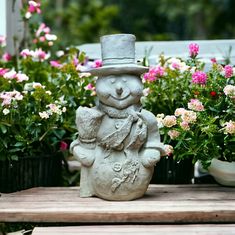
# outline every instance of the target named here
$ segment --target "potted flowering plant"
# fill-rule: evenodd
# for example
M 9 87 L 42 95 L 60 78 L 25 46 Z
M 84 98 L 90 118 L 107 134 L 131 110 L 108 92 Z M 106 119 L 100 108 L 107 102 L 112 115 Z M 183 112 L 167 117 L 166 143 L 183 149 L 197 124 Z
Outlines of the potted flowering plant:
M 89 66 L 100 66 L 99 61 L 89 62 L 84 53 L 80 52 L 75 48 L 72 48 L 54 53 L 53 46 L 56 42 L 57 36 L 50 33 L 50 28 L 43 23 L 37 24 L 33 23 L 30 27 L 32 33 L 29 41 L 26 43 L 29 47 L 21 49 L 16 57 L 5 52 L 5 38 L 0 36 L 0 134 L 0 192 L 10 192 L 35 186 L 54 186 L 60 183 L 61 176 L 62 156 L 61 151 L 65 154 L 70 141 L 74 138 L 72 133 L 75 133 L 75 111 L 80 104 L 92 105 L 95 92 L 93 84 L 94 82 L 90 74 L 81 74 L 80 71 Z M 23 19 L 29 24 L 34 15 L 41 13 L 39 2 L 27 1 L 22 9 Z
M 182 77 L 187 86 L 182 92 L 182 97 L 172 113 L 167 115 L 161 114 L 156 116 L 161 126 L 161 130 L 164 137 L 164 142 L 168 144 L 169 155 L 174 154 L 177 160 L 190 159 L 195 163 L 198 159 L 203 167 L 214 172 L 219 170 L 214 170 L 215 159 L 230 162 L 235 162 L 235 138 L 234 103 L 235 99 L 234 72 L 234 68 L 230 65 L 222 65 L 217 63 L 214 58 L 211 69 L 206 73 L 201 70 L 201 66 L 197 66 L 198 62 L 197 57 L 199 46 L 194 44 L 190 46 L 191 58 L 184 63 L 188 66 L 186 75 Z M 176 79 L 171 77 L 171 80 Z M 164 76 L 169 76 L 169 72 L 168 74 Z

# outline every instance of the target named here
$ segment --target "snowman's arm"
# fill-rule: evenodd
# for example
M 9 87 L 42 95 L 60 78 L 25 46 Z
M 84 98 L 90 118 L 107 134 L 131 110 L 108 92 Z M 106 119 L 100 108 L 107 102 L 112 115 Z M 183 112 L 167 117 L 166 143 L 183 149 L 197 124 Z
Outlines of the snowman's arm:
M 144 109 L 141 112 L 143 119 L 146 122 L 147 126 L 147 139 L 143 147 L 143 148 L 147 149 L 148 148 L 153 149 L 157 149 L 159 152 L 160 150 L 161 155 L 164 155 L 165 150 L 164 149 L 164 145 L 165 144 L 161 143 L 159 130 L 158 127 L 156 117 L 150 112 Z
M 141 115 L 144 121 L 147 125 L 147 139 L 140 152 L 140 155 L 143 166 L 147 168 L 152 167 L 160 160 L 160 156 L 164 153 L 164 146 L 160 141 L 160 136 L 157 124 L 157 121 L 154 115 L 150 112 L 146 110 L 142 110 Z

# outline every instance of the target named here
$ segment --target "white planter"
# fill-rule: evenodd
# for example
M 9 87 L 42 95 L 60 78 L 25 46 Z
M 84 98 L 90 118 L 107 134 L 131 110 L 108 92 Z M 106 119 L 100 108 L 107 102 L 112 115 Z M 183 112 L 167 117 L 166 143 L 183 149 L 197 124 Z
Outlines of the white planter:
M 235 162 L 231 162 L 221 161 L 217 159 L 214 158 L 211 163 L 211 164 L 208 169 L 209 172 L 219 184 L 226 186 L 235 186 Z

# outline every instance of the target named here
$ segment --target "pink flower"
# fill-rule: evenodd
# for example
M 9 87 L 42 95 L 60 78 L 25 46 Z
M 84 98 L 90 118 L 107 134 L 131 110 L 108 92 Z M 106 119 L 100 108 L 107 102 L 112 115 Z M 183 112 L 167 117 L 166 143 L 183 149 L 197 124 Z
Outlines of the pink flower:
M 181 128 L 184 130 L 190 130 L 190 127 L 188 122 L 184 121 L 180 123 Z
M 38 37 L 39 37 L 42 32 L 45 34 L 48 34 L 50 32 L 50 28 L 46 26 L 46 24 L 45 23 L 41 23 L 38 29 L 35 34 L 37 38 Z
M 60 68 L 62 67 L 62 63 L 61 65 L 60 62 L 56 61 L 50 61 L 50 65 L 53 67 Z
M 28 4 L 29 4 L 28 8 L 28 12 L 33 13 L 35 12 L 36 13 L 40 14 L 41 12 L 40 5 L 41 4 L 34 1 L 29 1 Z
M 197 99 L 191 99 L 189 103 L 188 104 L 188 108 L 195 111 L 204 111 L 204 107 L 202 103 Z
M 84 87 L 85 90 L 89 90 L 94 91 L 95 89 L 95 88 L 90 82 L 88 85 Z
M 197 71 L 193 73 L 192 76 L 192 83 L 199 84 L 205 84 L 207 79 L 207 74 L 205 72 L 199 71 Z
M 173 139 L 177 138 L 180 134 L 181 133 L 175 130 L 170 130 L 169 132 L 168 130 L 168 135 L 169 135 L 171 139 Z
M 229 78 L 233 76 L 233 67 L 230 65 L 226 65 L 224 68 L 224 74 L 225 78 Z
M 232 134 L 230 135 L 235 134 L 235 122 L 231 120 L 228 122 L 224 123 L 224 127 L 223 130 L 224 128 L 224 133 L 227 134 Z
M 48 54 L 40 48 L 39 49 L 35 49 L 37 50 L 31 52 L 32 57 L 37 61 L 40 60 L 38 61 L 43 61 L 48 58 L 49 58 L 49 54 Z
M 12 71 L 7 72 L 2 76 L 7 79 L 12 79 L 16 78 L 17 74 L 14 70 L 10 70 Z
M 174 151 L 173 147 L 170 145 L 164 145 L 165 154 L 169 156 L 172 156 Z
M 187 109 L 182 108 L 178 108 L 176 109 L 174 114 L 176 115 L 174 116 L 179 116 L 183 115 L 186 110 Z
M 216 58 L 212 58 L 210 59 L 213 64 L 216 64 L 217 62 Z
M 44 42 L 46 40 L 45 36 L 40 36 L 39 39 L 40 42 Z
M 10 54 L 6 52 L 6 53 L 3 54 L 2 59 L 7 62 L 11 60 L 12 58 L 11 54 Z
M 162 77 L 164 75 L 165 69 L 162 67 L 158 65 L 155 67 L 151 67 L 149 70 L 149 72 L 145 73 L 143 77 L 145 81 L 152 82 L 156 80 L 158 79 L 156 78 Z
M 17 82 L 28 81 L 29 79 L 29 77 L 25 74 L 18 73 L 16 76 Z
M 68 149 L 68 145 L 65 141 L 61 141 L 60 144 L 60 150 L 63 151 L 67 150 Z
M 8 92 L 4 92 L 0 93 L 0 99 L 2 99 L 2 106 L 8 106 L 10 105 L 12 100 L 22 100 L 23 98 L 22 94 L 20 92 L 13 90 L 15 91 Z
M 181 117 L 182 121 L 188 123 L 192 123 L 196 122 L 197 118 L 197 116 L 196 112 L 187 110 L 185 110 L 185 111 L 182 115 Z
M 102 61 L 100 60 L 95 60 L 92 66 L 93 68 L 97 68 L 102 67 Z
M 74 66 L 77 66 L 79 63 L 79 61 L 77 57 L 75 57 L 74 56 L 73 61 Z
M 8 73 L 9 69 L 1 68 L 0 69 L 0 76 L 3 76 L 7 71 Z
M 25 58 L 29 56 L 31 56 L 32 53 L 31 52 L 29 49 L 25 49 L 21 51 L 20 54 L 23 58 Z
M 197 56 L 199 51 L 199 45 L 195 43 L 191 43 L 190 45 L 189 43 L 189 51 L 190 57 L 194 57 L 193 58 Z

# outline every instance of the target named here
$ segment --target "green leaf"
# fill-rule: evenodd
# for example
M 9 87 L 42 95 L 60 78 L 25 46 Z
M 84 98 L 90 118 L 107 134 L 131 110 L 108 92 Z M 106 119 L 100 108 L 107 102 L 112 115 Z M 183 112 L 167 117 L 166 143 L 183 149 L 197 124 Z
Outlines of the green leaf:
M 23 146 L 25 144 L 22 142 L 18 142 L 13 146 L 18 147 Z
M 5 134 L 7 131 L 7 129 L 5 125 L 0 125 L 0 128 L 3 134 Z
M 18 161 L 18 156 L 16 155 L 12 155 L 11 158 L 11 160 Z

